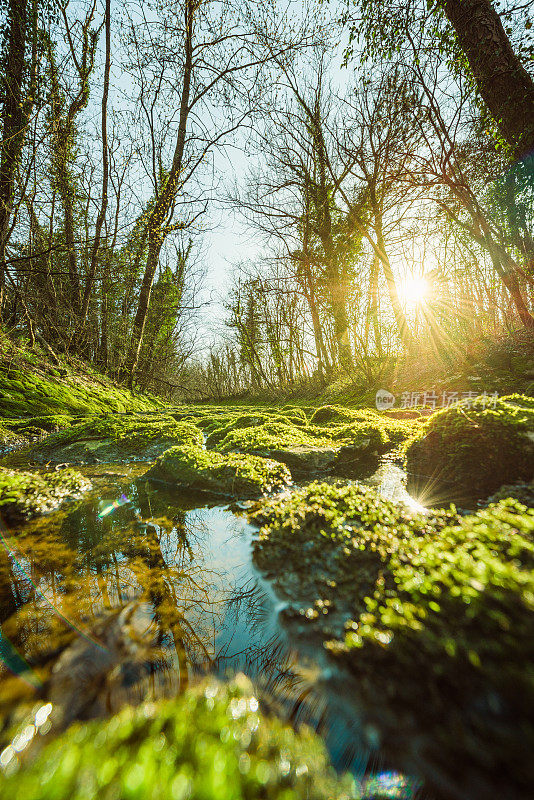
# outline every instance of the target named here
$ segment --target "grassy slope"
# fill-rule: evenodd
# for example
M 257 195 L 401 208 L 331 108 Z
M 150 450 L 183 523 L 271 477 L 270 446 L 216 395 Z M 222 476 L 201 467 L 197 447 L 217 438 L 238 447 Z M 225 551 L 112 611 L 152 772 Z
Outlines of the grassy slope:
M 154 397 L 133 394 L 84 364 L 71 358 L 62 357 L 59 364 L 53 365 L 48 357 L 37 348 L 31 350 L 15 344 L 4 335 L 0 335 L 0 420 L 61 414 L 73 416 L 89 416 L 106 412 L 147 411 L 161 408 L 163 404 Z

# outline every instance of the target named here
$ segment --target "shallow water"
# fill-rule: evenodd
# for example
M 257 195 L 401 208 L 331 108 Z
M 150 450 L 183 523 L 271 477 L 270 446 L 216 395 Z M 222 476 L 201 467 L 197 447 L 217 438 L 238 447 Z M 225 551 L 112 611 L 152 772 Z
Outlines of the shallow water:
M 159 487 L 140 478 L 145 465 L 99 467 L 84 470 L 94 480 L 94 491 L 79 502 L 13 532 L 4 527 L 0 552 L 0 621 L 1 625 L 0 710 L 10 719 L 39 695 L 54 703 L 57 728 L 65 727 L 71 720 L 111 713 L 125 702 L 175 694 L 206 671 L 222 675 L 243 671 L 257 683 L 265 706 L 297 722 L 308 722 L 324 737 L 336 768 L 351 771 L 366 783 L 373 796 L 411 799 L 417 786 L 383 762 L 378 744 L 370 748 L 374 732 L 363 729 L 351 695 L 350 678 L 332 669 L 322 649 L 310 641 L 294 640 L 279 622 L 280 600 L 252 564 L 251 543 L 256 531 L 237 510 L 211 502 L 201 495 L 193 496 Z M 387 464 L 370 480 L 392 499 L 407 500 L 400 469 Z

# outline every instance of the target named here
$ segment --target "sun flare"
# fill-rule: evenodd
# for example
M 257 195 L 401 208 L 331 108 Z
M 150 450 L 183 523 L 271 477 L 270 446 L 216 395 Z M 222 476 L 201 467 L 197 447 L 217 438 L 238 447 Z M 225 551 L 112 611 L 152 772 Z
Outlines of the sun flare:
M 429 286 L 427 280 L 421 276 L 409 276 L 401 283 L 400 290 L 401 298 L 407 309 L 413 310 L 425 301 L 429 293 Z

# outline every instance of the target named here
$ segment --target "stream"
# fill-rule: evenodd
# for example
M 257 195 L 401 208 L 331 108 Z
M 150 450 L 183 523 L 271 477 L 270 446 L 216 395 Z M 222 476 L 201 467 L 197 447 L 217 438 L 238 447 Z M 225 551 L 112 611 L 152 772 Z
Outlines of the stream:
M 0 553 L 0 711 L 13 722 L 35 702 L 36 692 L 57 707 L 58 727 L 66 727 L 71 721 L 113 713 L 124 703 L 174 695 L 206 672 L 225 677 L 242 671 L 253 680 L 265 707 L 297 724 L 305 722 L 323 736 L 336 769 L 351 771 L 371 797 L 409 799 L 420 795 L 420 786 L 385 761 L 378 745 L 372 747 L 374 732 L 364 728 L 351 695 L 351 678 L 332 666 L 322 648 L 295 635 L 280 623 L 281 601 L 253 564 L 251 543 L 257 532 L 239 508 L 157 485 L 140 478 L 147 466 L 143 463 L 93 466 L 82 470 L 93 482 L 93 489 L 84 499 L 12 531 L 3 526 Z M 385 463 L 369 481 L 391 499 L 414 503 L 403 488 L 401 469 Z

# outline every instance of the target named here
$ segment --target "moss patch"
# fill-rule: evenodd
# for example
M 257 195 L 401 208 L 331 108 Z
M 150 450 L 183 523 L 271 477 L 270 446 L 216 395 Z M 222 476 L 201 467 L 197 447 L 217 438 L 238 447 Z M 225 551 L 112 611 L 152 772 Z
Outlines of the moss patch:
M 156 414 L 152 415 L 112 415 L 87 421 L 50 436 L 27 451 L 24 456 L 41 464 L 50 461 L 60 462 L 107 461 L 125 459 L 150 460 L 177 443 L 200 445 L 203 440 L 200 430 L 190 423 L 184 422 L 177 422 L 170 416 Z
M 66 357 L 60 357 L 60 363 L 52 366 L 48 356 L 37 348 L 33 350 L 15 344 L 0 332 L 0 417 L 7 418 L 65 414 L 88 416 L 109 412 L 141 411 L 156 410 L 163 405 L 154 398 L 133 393 L 115 384 L 111 380 L 85 364 Z
M 504 484 L 533 479 L 534 471 L 534 409 L 531 398 L 515 395 L 497 400 L 495 408 L 485 407 L 483 400 L 475 400 L 470 407 L 460 404 L 439 411 L 422 424 L 419 433 L 406 445 L 406 462 L 408 473 L 408 490 L 423 496 L 423 501 L 432 502 L 435 497 L 446 497 L 459 501 L 471 502 L 475 499 L 485 498 Z
M 534 656 L 534 512 L 509 499 L 466 518 L 457 518 L 454 509 L 422 516 L 382 500 L 371 489 L 313 484 L 284 499 L 264 502 L 254 517 L 262 526 L 255 550 L 255 559 L 292 602 L 286 615 L 308 638 L 314 634 L 357 676 L 357 686 L 368 717 L 379 729 L 387 750 L 396 751 L 415 762 L 430 782 L 460 781 L 465 796 L 508 796 L 511 785 L 517 797 L 529 794 L 531 753 L 534 746 L 534 678 L 531 667 Z
M 223 454 L 205 450 L 195 446 L 172 447 L 158 458 L 152 468 L 147 472 L 146 476 L 189 488 L 238 497 L 253 497 L 283 488 L 291 482 L 291 475 L 287 467 L 275 461 L 244 454 Z
M 341 474 L 350 477 L 363 477 L 376 469 L 378 465 L 378 456 L 394 446 L 380 418 L 367 421 L 353 421 L 345 425 L 327 428 L 314 425 L 298 427 L 287 422 L 273 421 L 258 425 L 243 427 L 232 427 L 216 448 L 223 452 L 245 452 L 275 459 L 284 463 L 297 475 L 324 474 Z M 213 439 L 208 438 L 208 446 Z
M 0 455 L 8 452 L 22 446 L 27 443 L 26 437 L 20 434 L 17 434 L 9 428 L 2 425 L 0 425 Z
M 114 798 L 141 798 L 149 800 L 178 798 L 232 800 L 302 800 L 322 800 L 354 797 L 353 780 L 338 778 L 330 765 L 323 744 L 311 731 L 305 729 L 298 733 L 278 720 L 263 716 L 248 680 L 240 678 L 227 687 L 211 681 L 189 690 L 176 700 L 125 708 L 109 721 L 76 725 L 45 749 L 32 764 L 3 781 L 3 796 L 23 797 L 27 800 L 80 800 L 97 796 L 103 800 Z
M 54 472 L 40 474 L 29 472 L 23 472 L 0 468 L 0 515 L 9 522 L 15 522 L 23 520 L 53 511 L 64 501 L 78 498 L 91 488 L 91 483 L 79 473 L 71 469 L 65 469 Z

